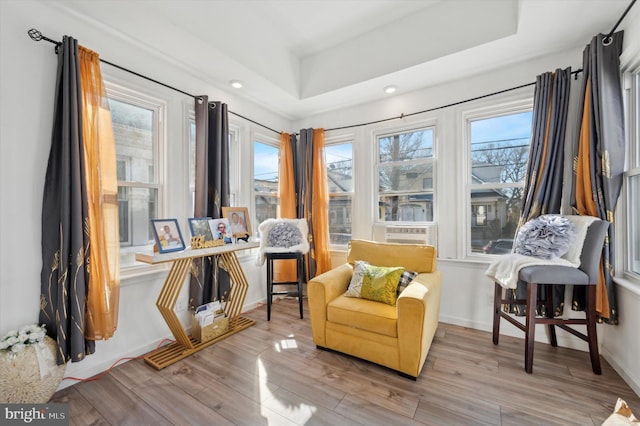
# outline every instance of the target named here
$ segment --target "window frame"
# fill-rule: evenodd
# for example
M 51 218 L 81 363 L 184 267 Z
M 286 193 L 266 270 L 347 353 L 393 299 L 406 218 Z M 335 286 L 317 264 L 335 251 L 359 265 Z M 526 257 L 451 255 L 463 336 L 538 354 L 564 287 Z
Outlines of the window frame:
M 495 255 L 472 251 L 472 239 L 471 224 L 473 219 L 471 211 L 472 207 L 471 200 L 471 191 L 475 189 L 495 189 L 524 188 L 524 180 L 519 183 L 496 183 L 474 184 L 472 177 L 471 132 L 471 123 L 475 121 L 533 111 L 533 94 L 526 93 L 518 96 L 514 99 L 504 99 L 479 105 L 462 110 L 459 122 L 462 129 L 463 151 L 462 156 L 466 171 L 463 175 L 464 183 L 462 217 L 464 228 L 462 233 L 463 237 L 462 258 L 469 260 L 486 260 Z
M 386 126 L 378 129 L 372 132 L 374 163 L 372 181 L 374 185 L 373 192 L 373 205 L 374 211 L 373 220 L 373 224 L 396 224 L 429 225 L 438 223 L 438 199 L 437 195 L 438 181 L 438 130 L 437 121 L 434 117 L 432 119 L 416 121 L 399 126 Z M 392 167 L 395 165 L 419 165 L 422 164 L 431 164 L 432 170 L 432 181 L 431 189 L 423 189 L 420 191 L 398 191 L 392 195 L 407 195 L 417 193 L 430 193 L 432 196 L 432 220 L 416 221 L 405 221 L 401 220 L 393 221 L 388 221 L 380 218 L 379 203 L 381 194 L 380 189 L 380 171 L 381 167 Z M 432 130 L 432 156 L 424 158 L 396 161 L 381 161 L 380 154 L 380 139 L 395 135 Z
M 151 96 L 132 84 L 126 86 L 117 83 L 105 77 L 104 81 L 107 98 L 153 111 L 152 140 L 152 149 L 154 154 L 152 183 L 147 183 L 130 180 L 118 180 L 118 188 L 131 188 L 154 189 L 157 193 L 157 216 L 166 217 L 166 207 L 167 190 L 164 179 L 166 167 L 165 162 L 166 137 L 167 133 L 165 127 L 168 105 L 166 100 Z M 130 241 L 125 245 L 120 246 L 121 259 L 120 273 L 123 278 L 129 275 L 146 270 L 155 270 L 159 268 L 135 261 L 135 252 L 147 250 L 153 246 L 153 237 L 145 245 L 134 245 Z M 133 263 L 127 262 L 122 262 L 123 252 L 127 255 L 134 256 Z M 120 154 L 116 154 L 117 161 L 122 160 L 127 161 L 128 157 Z M 133 226 L 130 221 L 129 227 Z
M 347 196 L 350 200 L 351 204 L 350 221 L 349 225 L 351 237 L 353 238 L 353 217 L 355 197 L 354 196 L 355 191 L 354 190 L 356 184 L 357 176 L 354 156 L 355 146 L 355 139 L 353 135 L 354 134 L 344 135 L 337 135 L 330 137 L 326 137 L 324 146 L 325 148 L 333 146 L 351 144 L 351 173 L 352 175 L 351 190 L 347 192 L 328 192 L 329 204 L 333 195 L 335 197 L 340 196 Z M 345 250 L 348 246 L 348 241 L 344 244 L 330 243 L 330 250 Z M 325 167 L 328 167 L 328 163 L 326 163 L 326 153 L 325 155 Z M 331 213 L 329 209 L 329 214 Z
M 640 271 L 633 271 L 633 254 L 639 257 L 640 253 L 634 253 L 634 245 L 633 235 L 640 230 L 634 228 L 632 221 L 637 213 L 632 211 L 632 206 L 640 201 L 635 198 L 640 196 L 629 189 L 631 180 L 640 176 L 640 65 L 623 74 L 625 113 L 625 119 L 627 143 L 625 170 L 623 174 L 623 185 L 616 216 L 616 230 L 617 240 L 616 249 L 620 251 L 622 255 L 616 256 L 616 269 L 621 270 L 624 278 L 640 287 Z
M 250 210 L 251 220 L 255 225 L 254 235 L 257 235 L 258 226 L 260 225 L 261 221 L 259 221 L 257 217 L 256 198 L 257 194 L 269 194 L 269 196 L 274 196 L 274 192 L 256 192 L 255 187 L 255 142 L 274 147 L 278 153 L 278 161 L 276 164 L 276 168 L 277 176 L 279 173 L 279 169 L 280 139 L 260 132 L 252 132 L 250 141 L 251 151 L 251 168 L 250 173 L 251 177 L 250 181 L 251 187 L 251 202 Z M 275 194 L 276 200 L 276 207 L 280 204 L 279 200 L 278 187 L 276 186 Z M 278 175 L 278 184 L 280 177 Z

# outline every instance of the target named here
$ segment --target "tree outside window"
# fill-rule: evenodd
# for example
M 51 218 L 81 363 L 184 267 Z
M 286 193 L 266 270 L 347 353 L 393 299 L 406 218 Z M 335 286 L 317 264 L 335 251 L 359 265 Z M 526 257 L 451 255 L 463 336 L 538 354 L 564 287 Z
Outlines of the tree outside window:
M 414 222 L 430 222 L 434 220 L 434 178 L 435 174 L 434 139 L 434 128 L 429 128 L 421 129 L 387 135 L 378 137 L 378 220 L 383 221 Z
M 471 219 L 470 223 L 471 251 L 476 253 L 497 254 L 492 251 L 498 241 L 504 246 L 512 244 L 520 214 L 529 147 L 532 111 L 523 111 L 514 113 L 469 120 L 471 170 L 470 181 L 470 205 Z

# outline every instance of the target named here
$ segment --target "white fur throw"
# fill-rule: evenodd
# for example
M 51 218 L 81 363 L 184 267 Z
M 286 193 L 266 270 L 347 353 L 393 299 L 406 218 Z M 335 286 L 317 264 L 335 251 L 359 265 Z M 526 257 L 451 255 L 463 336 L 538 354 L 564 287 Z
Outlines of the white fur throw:
M 490 265 L 485 274 L 504 288 L 512 289 L 516 289 L 520 270 L 525 267 L 529 266 L 546 265 L 558 265 L 572 267 L 576 267 L 580 264 L 575 264 L 563 258 L 551 259 L 545 259 L 514 253 L 509 253 L 497 257 Z
M 491 263 L 485 274 L 504 288 L 515 289 L 517 285 L 520 270 L 526 266 L 543 265 L 556 265 L 567 266 L 576 268 L 580 266 L 580 258 L 586 235 L 588 228 L 597 218 L 589 216 L 566 215 L 565 217 L 571 221 L 575 227 L 575 236 L 574 243 L 570 246 L 569 251 L 560 258 L 546 259 L 516 253 L 512 253 L 499 256 Z
M 572 221 L 572 222 L 576 227 L 576 234 L 575 243 L 571 245 L 567 253 L 566 253 L 561 257 L 570 261 L 578 265 L 580 264 L 580 257 L 582 253 L 583 246 L 587 231 L 590 225 L 599 218 L 591 216 L 567 215 L 565 217 Z
M 265 262 L 265 253 L 282 253 L 295 252 L 306 253 L 309 251 L 308 234 L 308 226 L 305 219 L 267 219 L 260 224 L 258 230 L 260 234 L 260 245 L 258 259 L 258 264 L 261 265 Z

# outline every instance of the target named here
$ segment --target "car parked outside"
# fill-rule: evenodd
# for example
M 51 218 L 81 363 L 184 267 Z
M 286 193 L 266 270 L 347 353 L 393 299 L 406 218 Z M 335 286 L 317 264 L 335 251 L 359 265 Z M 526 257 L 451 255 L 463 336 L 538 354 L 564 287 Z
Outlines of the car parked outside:
M 487 243 L 483 248 L 483 252 L 486 254 L 504 254 L 512 252 L 513 243 L 513 239 L 495 239 L 497 240 L 492 240 Z

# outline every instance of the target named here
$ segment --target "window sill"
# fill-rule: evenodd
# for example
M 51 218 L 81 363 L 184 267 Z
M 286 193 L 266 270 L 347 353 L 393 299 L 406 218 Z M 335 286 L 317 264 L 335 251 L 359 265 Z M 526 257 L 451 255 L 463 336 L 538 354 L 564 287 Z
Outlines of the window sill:
M 637 296 L 640 296 L 640 283 L 637 282 L 632 279 L 626 278 L 622 278 L 614 277 L 614 282 L 621 287 L 629 291 Z
M 169 264 L 163 264 L 159 265 L 150 265 L 130 267 L 120 271 L 120 278 L 121 286 L 135 285 L 149 280 L 158 278 L 169 271 Z

